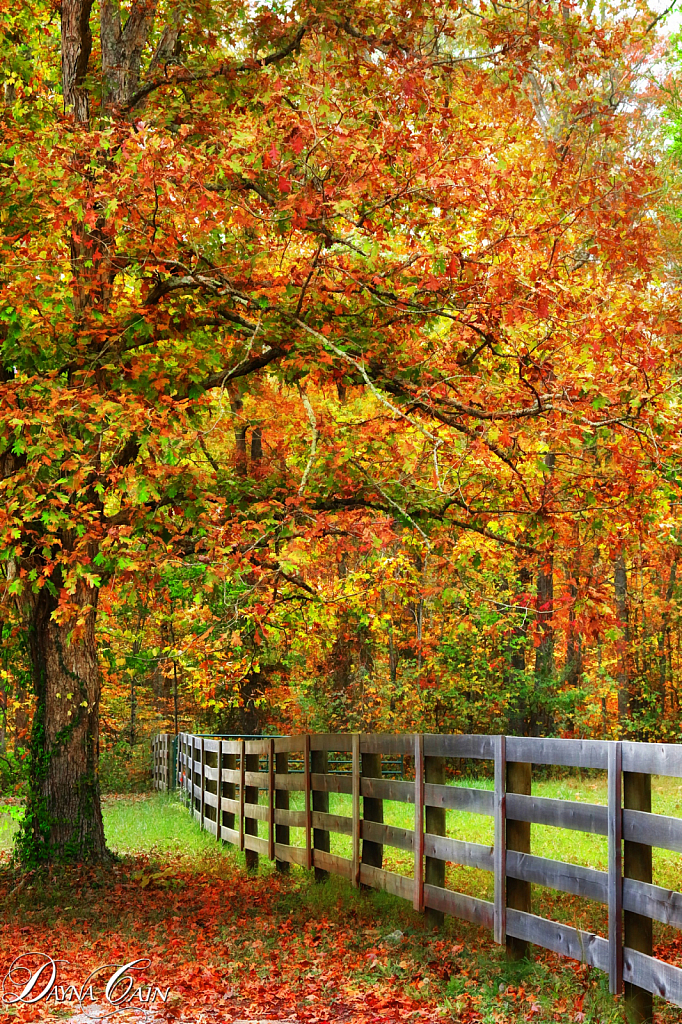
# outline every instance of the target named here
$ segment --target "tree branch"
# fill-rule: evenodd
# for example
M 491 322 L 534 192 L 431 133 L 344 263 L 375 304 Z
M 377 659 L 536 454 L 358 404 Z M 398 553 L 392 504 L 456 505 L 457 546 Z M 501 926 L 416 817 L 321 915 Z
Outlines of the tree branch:
M 156 79 L 148 83 L 137 90 L 123 108 L 127 112 L 132 111 L 139 103 L 164 85 L 183 84 L 188 84 L 205 81 L 242 72 L 257 70 L 282 61 L 298 48 L 308 27 L 308 22 L 304 21 L 299 27 L 289 43 L 261 59 L 251 58 L 236 64 L 230 64 L 223 62 L 211 70 L 196 74 L 180 68 L 173 69 L 177 72 L 170 78 L 167 73 L 163 78 Z

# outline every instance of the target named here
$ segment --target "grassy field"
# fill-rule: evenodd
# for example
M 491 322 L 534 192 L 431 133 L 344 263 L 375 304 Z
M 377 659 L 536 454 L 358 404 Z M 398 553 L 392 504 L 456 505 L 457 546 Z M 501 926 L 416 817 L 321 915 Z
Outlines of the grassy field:
M 26 886 L 8 863 L 16 822 L 0 814 L 0 893 L 3 958 L 25 948 L 80 949 L 85 957 L 116 947 L 119 960 L 152 948 L 157 963 L 172 963 L 177 992 L 173 1013 L 180 1019 L 194 1022 L 215 1020 L 215 998 L 198 999 L 193 980 L 198 968 L 220 994 L 219 1014 L 223 1020 L 282 1019 L 293 1014 L 297 1020 L 353 1022 L 406 1020 L 492 1024 L 500 1021 L 623 1022 L 622 1004 L 608 995 L 605 975 L 538 949 L 530 961 L 510 965 L 487 932 L 449 918 L 441 932 L 433 933 L 407 903 L 383 893 L 358 892 L 338 878 L 317 886 L 302 868 L 282 877 L 265 861 L 256 876 L 245 873 L 243 856 L 199 829 L 181 800 L 159 794 L 103 798 L 107 843 L 120 859 L 110 870 L 68 869 L 37 872 Z M 533 852 L 605 869 L 606 839 L 533 825 Z M 605 914 L 599 906 L 534 886 L 534 910 L 548 917 L 605 932 Z M 606 792 L 602 778 L 538 779 L 533 790 L 539 794 L 605 804 Z M 447 812 L 447 831 L 451 836 L 491 844 L 492 820 L 475 815 Z M 490 874 L 449 865 L 447 886 L 491 899 Z M 682 815 L 682 792 L 671 780 L 657 780 L 653 809 Z M 675 889 L 681 886 L 679 858 L 657 852 L 656 881 Z M 412 806 L 385 801 L 386 822 L 412 828 Z M 385 867 L 407 875 L 412 873 L 411 855 L 385 847 Z M 669 930 L 656 928 L 655 941 L 670 944 L 662 955 L 676 961 L 680 950 Z M 667 1024 L 680 1020 L 680 1010 L 660 1002 L 656 1022 Z M 331 812 L 350 814 L 350 798 L 331 795 Z M 349 838 L 336 836 L 334 852 L 350 855 Z M 44 1019 L 13 1014 L 16 1021 Z M 292 794 L 292 807 L 301 803 L 301 794 Z M 302 842 L 300 830 L 292 830 L 292 840 Z M 471 784 L 488 788 L 486 780 Z

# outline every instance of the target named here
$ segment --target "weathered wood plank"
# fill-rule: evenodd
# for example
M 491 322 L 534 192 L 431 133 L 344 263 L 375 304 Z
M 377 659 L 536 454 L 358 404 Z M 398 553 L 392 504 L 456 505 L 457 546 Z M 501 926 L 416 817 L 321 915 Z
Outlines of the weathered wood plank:
M 493 847 L 471 842 L 466 842 L 443 836 L 425 833 L 424 846 L 426 856 L 437 858 L 450 863 L 493 871 L 494 865 Z
M 507 849 L 507 876 L 566 892 L 606 904 L 608 903 L 608 876 L 607 872 L 523 853 Z
M 414 894 L 414 879 L 366 864 L 360 864 L 360 882 L 373 888 L 383 890 L 412 902 Z
M 649 883 L 626 877 L 623 881 L 623 909 L 638 914 L 646 918 L 652 918 L 675 928 L 682 929 L 682 893 L 657 886 Z
M 247 755 L 264 755 L 268 753 L 270 739 L 247 739 L 245 741 L 245 751 Z
M 256 787 L 262 789 L 267 789 L 268 781 L 268 772 L 260 771 L 245 771 L 245 784 L 249 787 Z
M 222 740 L 223 746 L 223 754 L 228 755 L 237 755 L 240 751 L 240 741 L 235 739 L 232 740 L 224 739 Z
M 219 741 L 209 738 L 203 738 L 204 746 L 205 751 L 213 753 L 217 753 Z
M 327 793 L 339 793 L 352 794 L 352 777 L 350 773 L 347 775 L 324 775 L 314 772 L 311 776 L 311 788 L 314 790 Z
M 667 744 L 624 741 L 622 745 L 622 753 L 623 771 L 637 773 L 678 777 L 682 777 L 682 744 Z
M 217 794 L 214 794 L 206 790 L 204 793 L 204 812 L 206 805 L 217 809 L 218 801 Z
M 661 997 L 670 1002 L 682 1007 L 682 968 L 664 962 L 625 946 L 623 953 L 623 976 L 626 981 Z
M 494 737 L 487 735 L 466 734 L 456 735 L 426 734 L 424 738 L 424 750 L 425 756 L 438 756 L 477 759 L 492 759 L 494 755 Z
M 244 836 L 244 848 L 257 854 L 268 855 L 268 841 L 265 839 L 253 834 L 245 833 Z
M 362 795 L 375 798 L 410 803 L 414 803 L 415 795 L 414 783 L 410 782 L 385 779 L 362 778 Z
M 624 809 L 623 814 L 623 839 L 648 845 L 660 847 L 682 853 L 682 819 L 630 809 Z
M 274 816 L 275 824 L 283 826 L 305 828 L 306 824 L 306 816 L 305 811 L 301 810 L 281 809 L 275 807 Z M 289 845 L 287 842 L 282 845 Z
M 414 851 L 414 831 L 363 819 L 361 825 L 361 837 L 365 840 L 401 849 Z
M 351 817 L 319 811 L 312 811 L 312 824 L 313 828 L 320 829 L 329 832 L 352 835 L 353 833 L 353 820 Z
M 276 753 L 302 752 L 304 747 L 304 742 L 302 734 L 297 736 L 279 737 L 275 737 L 275 749 Z
M 506 898 L 505 894 L 506 860 L 506 736 L 495 736 L 494 752 L 495 756 L 494 767 L 494 847 L 493 852 L 494 874 L 494 941 L 499 944 L 506 944 Z
M 276 790 L 287 792 L 296 792 L 303 791 L 305 787 L 304 779 L 302 773 L 298 773 L 280 774 L 276 774 L 275 783 Z
M 229 798 L 224 796 L 222 799 L 222 807 L 224 812 L 236 815 L 240 813 L 240 803 L 238 799 Z
M 267 805 L 258 804 L 245 800 L 244 809 L 244 815 L 245 819 L 255 821 L 259 820 L 268 821 L 269 815 L 269 809 Z
M 591 965 L 607 972 L 609 968 L 609 947 L 608 940 L 600 936 L 586 932 L 524 912 L 507 908 L 507 930 L 508 934 L 551 950 L 559 954 Z
M 223 825 L 221 829 L 221 839 L 234 845 L 238 845 L 239 841 L 239 832 L 236 830 Z
M 338 752 L 352 751 L 352 739 L 351 734 L 310 734 L 310 749 L 315 751 Z
M 241 774 L 239 769 L 223 768 L 222 771 L 222 780 L 227 783 L 239 785 L 241 781 Z
M 441 807 L 447 809 L 453 809 L 492 816 L 494 812 L 494 795 L 492 791 L 480 789 L 425 783 L 424 790 L 424 799 L 427 806 Z
M 278 861 L 298 864 L 303 867 L 307 867 L 307 852 L 305 847 L 297 847 L 276 843 L 275 848 L 275 856 Z
M 608 835 L 608 810 L 607 806 L 557 799 L 508 793 L 507 798 L 507 817 L 514 819 L 604 835 Z
M 318 849 L 314 849 L 313 854 L 315 867 L 341 877 L 351 880 L 353 868 L 353 864 L 352 860 Z
M 611 994 L 621 994 L 623 987 L 622 964 L 623 937 L 622 932 L 623 919 L 622 908 L 622 751 L 621 741 L 611 741 L 608 745 L 608 916 L 609 938 L 609 985 Z
M 488 928 L 492 930 L 494 921 L 494 905 L 490 902 L 428 884 L 424 885 L 425 906 L 457 918 Z
M 414 736 L 410 734 L 360 734 L 360 748 L 361 754 L 407 754 L 412 755 L 414 751 Z
M 507 756 L 510 761 L 528 762 L 538 764 L 552 764 L 579 767 L 608 769 L 608 741 L 528 737 L 515 737 L 509 736 L 507 740 L 508 744 Z

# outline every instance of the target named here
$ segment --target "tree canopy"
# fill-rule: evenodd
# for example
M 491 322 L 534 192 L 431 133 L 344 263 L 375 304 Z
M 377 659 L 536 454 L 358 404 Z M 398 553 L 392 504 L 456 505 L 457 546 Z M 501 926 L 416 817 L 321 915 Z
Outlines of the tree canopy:
M 677 559 L 679 318 L 674 263 L 676 225 L 661 164 L 663 94 L 652 76 L 662 49 L 655 16 L 644 4 L 618 5 L 358 2 L 253 5 L 62 0 L 59 16 L 50 4 L 2 5 L 4 101 L 0 166 L 2 507 L 0 515 L 5 621 L 24 644 L 34 692 L 31 792 L 22 841 L 25 860 L 105 855 L 96 777 L 102 673 L 114 695 L 126 681 L 171 674 L 210 723 L 253 731 L 271 725 L 558 730 L 588 735 L 618 728 L 653 735 L 652 701 L 677 710 L 674 638 Z

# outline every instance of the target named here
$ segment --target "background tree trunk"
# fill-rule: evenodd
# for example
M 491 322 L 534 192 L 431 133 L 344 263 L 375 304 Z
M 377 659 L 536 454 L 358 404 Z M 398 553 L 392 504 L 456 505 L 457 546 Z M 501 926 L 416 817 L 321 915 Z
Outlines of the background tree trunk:
M 618 642 L 618 661 L 616 673 L 616 678 L 618 686 L 618 705 L 619 733 L 623 730 L 628 715 L 629 705 L 629 667 L 628 663 L 629 631 L 627 608 L 627 574 L 624 556 L 621 551 L 615 559 L 614 568 L 614 583 L 616 610 L 622 637 Z

